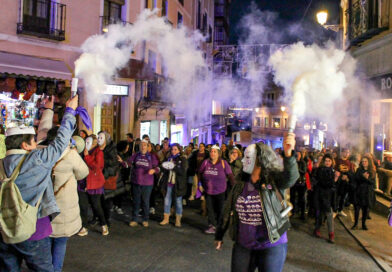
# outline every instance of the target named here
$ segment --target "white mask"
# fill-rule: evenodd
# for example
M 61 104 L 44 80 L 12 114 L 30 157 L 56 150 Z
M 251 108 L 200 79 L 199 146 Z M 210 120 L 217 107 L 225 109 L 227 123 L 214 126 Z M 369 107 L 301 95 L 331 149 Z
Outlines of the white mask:
M 96 141 L 98 141 L 98 145 L 101 146 L 105 144 L 106 138 L 104 133 L 100 133 L 98 136 L 98 140 Z
M 252 174 L 253 171 L 255 166 L 257 153 L 255 144 L 252 144 L 247 147 L 244 154 L 244 158 L 242 160 L 243 166 L 243 170 L 245 173 Z
M 92 147 L 93 143 L 93 139 L 92 137 L 88 137 L 86 140 L 86 147 L 87 151 L 90 151 Z

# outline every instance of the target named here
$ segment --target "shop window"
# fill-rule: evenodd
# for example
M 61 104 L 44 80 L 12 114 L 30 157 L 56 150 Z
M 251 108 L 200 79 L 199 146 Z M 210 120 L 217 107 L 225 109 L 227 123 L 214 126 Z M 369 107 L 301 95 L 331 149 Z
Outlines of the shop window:
M 273 118 L 273 124 L 272 122 L 273 128 L 281 128 L 281 123 L 280 125 L 281 118 Z
M 203 16 L 203 35 L 206 35 L 207 33 L 208 26 L 207 25 L 207 13 L 204 13 Z
M 101 16 L 102 31 L 107 33 L 108 29 L 108 25 L 112 24 L 123 23 L 122 16 L 122 10 L 125 3 L 124 0 L 105 0 L 104 3 L 104 12 L 102 18 Z

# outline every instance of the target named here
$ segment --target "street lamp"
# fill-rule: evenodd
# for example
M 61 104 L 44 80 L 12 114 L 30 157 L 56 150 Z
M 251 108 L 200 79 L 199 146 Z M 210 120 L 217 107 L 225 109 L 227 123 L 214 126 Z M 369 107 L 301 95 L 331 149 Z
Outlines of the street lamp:
M 335 32 L 339 32 L 339 30 L 343 28 L 341 25 L 327 25 L 326 23 L 328 19 L 328 12 L 325 10 L 321 10 L 323 11 L 320 11 L 316 14 L 317 20 L 318 23 L 326 29 L 331 30 Z
M 317 18 L 318 23 L 323 26 L 326 24 L 328 17 L 328 12 L 326 11 L 319 11 L 316 16 Z

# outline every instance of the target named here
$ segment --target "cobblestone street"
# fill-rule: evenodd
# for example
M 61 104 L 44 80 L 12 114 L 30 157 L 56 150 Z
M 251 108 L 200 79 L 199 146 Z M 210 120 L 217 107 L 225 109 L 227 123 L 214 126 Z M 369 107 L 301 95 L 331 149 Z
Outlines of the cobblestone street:
M 232 242 L 226 237 L 223 250 L 219 252 L 213 248 L 213 236 L 208 236 L 202 233 L 202 229 L 206 227 L 206 219 L 197 214 L 197 210 L 190 208 L 185 209 L 183 228 L 179 229 L 172 227 L 162 227 L 157 224 L 160 217 L 156 216 L 150 220 L 150 226 L 147 230 L 141 226 L 133 229 L 126 224 L 129 220 L 129 209 L 124 216 L 115 216 L 109 236 L 103 237 L 99 232 L 91 231 L 87 237 L 74 237 L 69 241 L 64 268 L 64 272 L 87 271 L 114 272 L 123 271 L 230 271 L 231 246 Z M 311 219 L 305 223 L 293 218 L 292 223 L 293 227 L 289 232 L 289 247 L 285 271 L 381 271 L 371 258 L 346 231 L 339 222 L 335 219 L 336 239 L 336 244 L 332 245 L 326 242 L 327 234 L 326 228 L 322 228 L 322 234 L 325 239 L 317 239 L 311 236 L 313 228 Z

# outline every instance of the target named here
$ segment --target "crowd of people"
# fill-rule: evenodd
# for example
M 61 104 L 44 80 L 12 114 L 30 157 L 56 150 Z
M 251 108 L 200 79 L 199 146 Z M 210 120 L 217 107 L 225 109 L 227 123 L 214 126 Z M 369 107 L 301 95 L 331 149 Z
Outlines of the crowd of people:
M 115 143 L 107 132 L 102 131 L 95 135 L 83 130 L 75 132 L 77 97 L 68 101 L 61 125 L 53 127 L 53 99 L 47 99 L 36 135 L 30 128 L 16 127 L 7 130 L 5 141 L 7 152 L 0 169 L 0 180 L 17 185 L 7 191 L 1 186 L 1 206 L 0 271 L 20 271 L 22 258 L 32 271 L 61 271 L 66 251 L 67 239 L 73 235 L 86 236 L 91 229 L 98 229 L 104 236 L 109 235 L 113 213 L 124 214 L 124 209 L 128 202 L 132 212 L 129 226 L 134 228 L 141 225 L 145 228 L 149 227 L 150 214 L 155 214 L 161 197 L 163 212 L 161 226 L 169 225 L 171 216 L 175 217 L 174 226 L 180 228 L 182 224 L 183 206 L 193 201 L 199 200 L 201 214 L 207 217 L 205 234 L 214 234 L 217 249 L 222 249 L 224 233 L 228 230 L 234 243 L 232 257 L 232 271 L 282 271 L 287 252 L 287 231 L 289 227 L 289 212 L 300 219 L 315 218 L 314 236 L 321 237 L 320 227 L 327 221 L 329 242 L 334 243 L 334 219 L 336 215 L 345 216 L 344 208 L 352 203 L 355 213 L 355 223 L 352 228 L 357 229 L 361 210 L 362 214 L 362 229 L 367 231 L 366 220 L 370 218 L 369 211 L 374 202 L 374 190 L 378 173 L 383 174 L 389 179 L 389 170 L 392 174 L 392 156 L 388 156 L 384 164 L 380 166 L 371 154 L 350 156 L 350 150 L 295 151 L 295 134 L 289 134 L 285 137 L 283 147 L 275 150 L 261 142 L 244 148 L 240 145 L 228 144 L 190 144 L 184 147 L 165 138 L 160 144 L 152 144 L 148 135 L 135 139 L 130 132 L 125 140 Z M 26 204 L 37 209 L 35 227 L 27 230 L 3 216 L 8 213 L 21 218 L 25 216 L 5 202 L 10 191 L 20 195 L 22 200 L 13 205 Z M 24 234 L 17 236 L 18 230 Z M 392 187 L 388 182 L 389 192 Z M 12 230 L 6 234 L 7 228 Z

